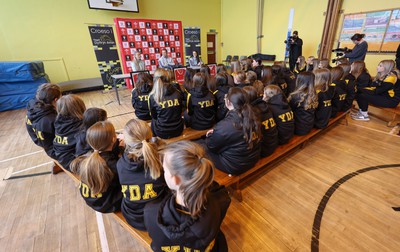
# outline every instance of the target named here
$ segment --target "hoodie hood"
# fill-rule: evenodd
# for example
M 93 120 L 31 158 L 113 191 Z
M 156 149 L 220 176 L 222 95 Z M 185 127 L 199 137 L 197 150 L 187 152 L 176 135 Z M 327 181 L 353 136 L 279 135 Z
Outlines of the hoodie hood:
M 201 86 L 203 87 L 195 87 L 190 90 L 190 94 L 194 97 L 198 98 L 202 98 L 206 96 L 207 95 L 209 91 L 207 87 Z
M 288 103 L 284 97 L 283 94 L 277 94 L 269 99 L 268 103 L 274 105 L 275 105 L 283 109 L 287 109 L 289 108 L 289 104 Z
M 40 102 L 35 99 L 32 100 L 31 99 L 27 105 L 27 116 L 30 121 L 38 121 L 42 118 L 49 115 L 57 115 L 56 109 L 51 105 L 49 104 L 45 104 Z
M 144 171 L 144 165 L 143 158 L 141 158 L 137 161 L 135 161 L 133 160 L 128 157 L 127 153 L 123 153 L 122 157 L 118 160 L 118 162 L 117 166 L 119 171 L 124 170 L 122 171 L 136 172 L 140 172 Z
M 58 116 L 55 123 L 55 129 L 58 135 L 66 135 L 72 133 L 70 132 L 74 132 L 74 135 L 79 131 L 83 121 L 77 118 L 70 117 L 68 116 L 58 115 Z

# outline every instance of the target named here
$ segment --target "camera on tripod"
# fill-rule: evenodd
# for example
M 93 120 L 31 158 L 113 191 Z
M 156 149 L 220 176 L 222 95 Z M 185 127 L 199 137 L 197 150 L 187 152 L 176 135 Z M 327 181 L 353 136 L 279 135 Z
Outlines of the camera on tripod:
M 332 63 L 334 63 L 341 60 L 341 59 L 346 58 L 343 56 L 347 53 L 351 52 L 353 50 L 346 48 L 348 47 L 343 47 L 345 48 L 336 48 L 331 51 L 336 53 L 336 58 L 334 59 L 332 59 Z
M 294 36 L 290 36 L 289 38 L 289 42 L 293 41 L 295 37 Z M 285 40 L 284 43 L 287 44 L 288 42 L 288 40 Z

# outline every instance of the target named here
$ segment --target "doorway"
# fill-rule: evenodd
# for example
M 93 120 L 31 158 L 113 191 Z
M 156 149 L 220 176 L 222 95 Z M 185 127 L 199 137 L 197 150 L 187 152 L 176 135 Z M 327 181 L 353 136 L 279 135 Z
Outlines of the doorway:
M 216 62 L 216 37 L 217 33 L 207 33 L 207 58 L 208 64 L 215 64 Z

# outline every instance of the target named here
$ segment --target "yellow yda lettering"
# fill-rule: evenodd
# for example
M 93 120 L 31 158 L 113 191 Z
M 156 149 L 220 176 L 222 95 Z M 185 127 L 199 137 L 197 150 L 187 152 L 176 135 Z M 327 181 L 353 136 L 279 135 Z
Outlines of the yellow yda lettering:
M 161 102 L 160 101 L 160 105 L 162 108 L 163 109 L 167 107 L 179 106 L 180 104 L 178 99 L 173 99 L 175 100 L 168 100 Z
M 31 125 L 32 125 L 32 123 L 28 117 L 26 115 L 26 124 Z
M 44 140 L 45 140 L 41 131 L 37 131 L 36 133 L 37 137 L 38 138 L 43 141 Z
M 166 101 L 163 101 L 159 103 L 159 104 L 163 110 L 165 107 Z
M 139 101 L 148 101 L 149 100 L 149 96 L 147 95 L 142 95 L 137 97 L 141 100 Z
M 145 184 L 145 189 L 144 193 L 143 198 L 144 199 L 154 198 L 157 197 L 157 193 L 153 190 L 153 184 Z
M 282 114 L 278 116 L 282 121 L 283 122 L 289 121 L 293 120 L 293 113 L 292 111 L 288 111 L 290 112 L 286 112 L 285 114 Z
M 254 132 L 252 132 L 252 141 L 258 140 L 257 139 L 258 137 L 256 133 Z
M 180 250 L 180 246 L 161 246 L 161 250 L 167 252 L 176 252 Z
M 275 125 L 275 122 L 273 118 L 270 118 L 266 120 L 261 123 L 265 126 L 265 129 L 269 129 L 270 128 L 275 127 L 276 123 Z
M 81 192 L 82 196 L 86 198 L 101 198 L 102 196 L 102 194 L 101 193 L 97 194 L 96 195 L 92 193 L 87 185 L 81 182 L 79 187 Z
M 324 107 L 328 107 L 331 106 L 331 100 L 327 100 L 323 101 L 324 103 Z
M 135 201 L 140 200 L 141 196 L 140 191 L 140 187 L 137 185 L 129 185 L 130 201 Z
M 143 196 L 141 195 L 140 186 L 138 185 L 122 185 L 121 190 L 123 194 L 124 198 L 127 198 L 126 191 L 129 190 L 129 200 L 132 201 L 137 201 L 143 199 L 145 199 L 154 198 L 158 196 L 156 192 L 153 189 L 153 184 L 146 184 L 145 183 L 144 188 L 145 186 Z
M 58 135 L 55 135 L 54 143 L 55 142 L 59 144 L 66 145 L 68 145 L 68 137 L 62 137 Z
M 346 99 L 346 94 L 339 94 L 339 100 L 342 101 Z
M 214 106 L 214 100 L 206 100 L 208 101 L 203 101 L 197 103 L 202 107 L 200 108 L 202 108 Z

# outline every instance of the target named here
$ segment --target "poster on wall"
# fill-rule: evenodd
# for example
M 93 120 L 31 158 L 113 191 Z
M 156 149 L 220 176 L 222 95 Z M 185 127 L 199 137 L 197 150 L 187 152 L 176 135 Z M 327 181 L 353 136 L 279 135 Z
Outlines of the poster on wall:
M 354 44 L 351 40 L 350 37 L 356 33 L 366 34 L 364 39 L 368 42 L 368 52 L 395 52 L 400 41 L 400 18 L 399 9 L 394 10 L 388 10 L 354 14 L 346 14 L 344 17 L 343 24 L 339 39 L 340 47 L 354 48 Z
M 113 81 L 111 76 L 117 74 L 122 74 L 121 66 L 112 26 L 108 25 L 97 25 L 88 27 L 99 68 L 105 91 L 112 88 Z M 124 84 L 124 80 L 119 80 L 118 84 Z
M 180 21 L 157 20 L 141 19 L 115 18 L 114 21 L 116 29 L 124 73 L 128 73 L 132 71 L 130 62 L 133 58 L 133 56 L 138 50 L 142 55 L 146 69 L 153 73 L 157 69 L 158 63 L 158 59 L 161 57 L 162 49 L 166 49 L 169 56 L 173 58 L 177 63 L 183 65 L 182 25 Z M 132 84 L 128 79 L 127 87 L 132 88 Z
M 138 0 L 87 0 L 90 9 L 94 9 L 109 10 L 118 11 L 135 12 L 139 12 L 138 4 Z
M 184 29 L 184 33 L 185 51 L 187 66 L 188 64 L 188 59 L 192 56 L 193 52 L 193 51 L 197 51 L 198 54 L 201 59 L 201 37 L 200 28 L 198 27 L 185 27 Z
M 395 52 L 400 42 L 400 9 L 396 9 L 398 10 L 393 10 L 385 36 L 382 46 L 381 51 L 384 52 Z

